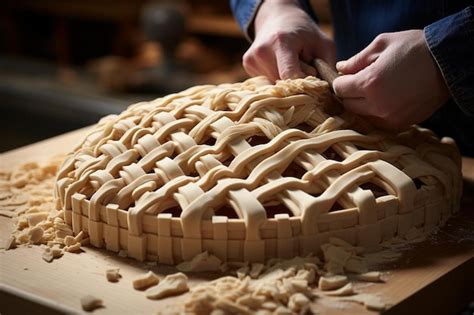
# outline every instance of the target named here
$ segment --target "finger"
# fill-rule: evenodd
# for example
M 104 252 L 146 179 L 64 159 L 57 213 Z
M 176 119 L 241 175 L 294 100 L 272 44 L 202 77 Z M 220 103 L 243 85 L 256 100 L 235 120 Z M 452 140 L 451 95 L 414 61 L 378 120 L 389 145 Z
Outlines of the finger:
M 266 76 L 269 80 L 274 81 L 278 79 L 278 74 L 276 66 L 274 54 L 268 50 L 251 48 L 244 54 L 243 61 L 243 65 L 247 73 L 251 76 L 257 76 L 262 75 Z
M 336 78 L 333 82 L 332 86 L 334 91 L 336 95 L 342 98 L 360 98 L 364 96 L 362 88 L 362 79 L 360 74 L 349 74 L 347 75 L 343 75 Z
M 255 68 L 253 64 L 249 63 L 244 63 L 243 65 L 245 70 L 250 77 L 254 77 L 262 74 Z
M 278 69 L 278 74 L 281 79 L 299 78 L 307 76 L 302 70 L 300 66 L 300 62 L 298 53 L 294 50 L 283 47 L 277 49 L 275 53 L 276 60 Z
M 315 76 L 317 75 L 317 72 L 315 68 L 306 63 L 302 61 L 300 61 L 300 67 L 301 69 L 306 75 Z
M 257 68 L 260 73 L 264 75 L 273 82 L 274 82 L 279 79 L 279 77 L 276 62 L 274 56 L 269 56 L 267 60 L 257 60 Z
M 349 59 L 345 61 L 339 61 L 336 65 L 336 69 L 341 72 L 345 74 L 353 74 L 358 72 L 367 67 L 374 62 L 378 57 L 380 53 L 385 47 L 384 43 L 379 39 L 372 41 L 368 46 L 358 53 Z
M 328 46 L 324 46 L 326 47 L 322 47 L 320 55 L 321 55 L 321 59 L 322 59 L 327 62 L 330 66 L 335 67 L 336 61 L 335 49 L 332 48 L 334 47 Z
M 359 98 L 346 98 L 342 99 L 344 108 L 349 111 L 356 114 L 365 116 L 369 115 L 369 114 L 371 110 L 371 105 L 367 100 L 367 99 L 361 97 Z
M 335 47 L 332 41 L 326 41 L 321 43 L 319 42 L 310 46 L 305 46 L 300 54 L 300 58 L 306 63 L 311 64 L 315 58 L 319 58 L 323 60 L 331 66 L 335 67 L 336 61 Z

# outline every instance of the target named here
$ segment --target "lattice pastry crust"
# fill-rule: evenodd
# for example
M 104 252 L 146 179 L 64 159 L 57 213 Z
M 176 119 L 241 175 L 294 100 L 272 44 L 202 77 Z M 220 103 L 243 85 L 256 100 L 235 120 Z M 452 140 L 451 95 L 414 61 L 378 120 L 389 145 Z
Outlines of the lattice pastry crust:
M 461 192 L 460 154 L 451 139 L 437 139 L 430 130 L 415 127 L 396 135 L 384 133 L 346 112 L 332 113 L 332 100 L 327 83 L 313 77 L 269 83 L 263 76 L 234 84 L 199 86 L 149 102 L 134 104 L 119 115 L 105 117 L 74 151 L 68 155 L 59 172 L 56 184 L 57 208 L 65 210 L 66 222 L 72 226 L 75 233 L 87 231 L 93 245 L 117 252 L 127 250 L 128 256 L 141 260 L 148 259 L 170 264 L 192 259 L 196 255 L 207 250 L 224 261 L 264 261 L 272 257 L 286 258 L 318 251 L 320 246 L 333 236 L 357 245 L 371 246 L 396 236 L 402 237 L 415 228 L 428 231 L 442 222 L 458 209 Z

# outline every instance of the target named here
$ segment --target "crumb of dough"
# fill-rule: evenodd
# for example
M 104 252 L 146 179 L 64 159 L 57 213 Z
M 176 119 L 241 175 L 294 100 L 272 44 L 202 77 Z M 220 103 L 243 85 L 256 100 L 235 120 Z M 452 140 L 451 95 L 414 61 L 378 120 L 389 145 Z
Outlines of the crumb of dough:
M 309 298 L 305 295 L 301 293 L 295 293 L 289 298 L 288 307 L 292 312 L 299 313 L 304 313 L 304 310 L 306 310 L 311 302 Z
M 91 312 L 98 308 L 99 308 L 103 307 L 103 303 L 102 299 L 96 297 L 91 295 L 86 295 L 80 299 L 81 305 L 83 310 L 87 312 Z
M 348 296 L 353 295 L 355 294 L 352 283 L 349 282 L 344 286 L 336 290 L 330 291 L 325 291 L 324 294 L 330 296 Z
M 159 299 L 170 296 L 174 295 L 178 295 L 185 292 L 189 290 L 187 282 L 188 279 L 186 275 L 182 273 L 176 273 L 174 274 L 168 275 L 157 285 L 148 289 L 146 292 L 146 297 L 150 299 Z
M 44 232 L 43 228 L 39 226 L 36 226 L 29 230 L 30 243 L 36 244 L 40 242 L 43 236 Z
M 78 243 L 74 237 L 70 235 L 67 235 L 64 239 L 64 245 L 67 246 L 71 246 L 77 243 Z
M 54 247 L 46 247 L 43 252 L 42 257 L 47 263 L 51 262 L 55 259 L 60 258 L 63 254 L 63 250 L 60 248 L 56 246 L 52 246 Z
M 106 277 L 109 282 L 118 282 L 121 277 L 122 277 L 120 273 L 120 269 L 118 268 L 111 268 L 106 270 Z
M 8 240 L 7 240 L 5 245 L 5 249 L 8 250 L 16 248 L 16 237 L 13 235 L 11 235 Z
M 252 263 L 249 271 L 249 275 L 252 279 L 256 279 L 263 271 L 265 267 L 265 265 L 260 263 Z
M 141 275 L 134 279 L 132 283 L 135 290 L 144 290 L 156 285 L 160 282 L 159 278 L 154 272 L 150 271 L 148 273 Z
M 381 272 L 377 271 L 372 271 L 364 273 L 355 275 L 352 277 L 356 280 L 368 282 L 383 282 L 383 281 L 381 277 Z
M 347 276 L 340 275 L 337 275 L 333 276 L 320 276 L 318 286 L 320 290 L 324 291 L 335 290 L 340 288 L 347 284 L 349 282 Z
M 236 274 L 238 278 L 242 280 L 243 279 L 246 277 L 250 270 L 250 267 L 248 266 L 244 266 L 238 269 L 237 268 Z
M 195 272 L 214 271 L 218 271 L 222 263 L 220 259 L 213 255 L 209 255 L 207 251 L 197 255 L 190 261 L 186 261 L 181 263 L 176 266 L 177 270 L 184 272 Z
M 64 247 L 64 251 L 71 253 L 77 253 L 81 252 L 81 244 L 82 243 L 78 242 L 72 245 Z
M 28 223 L 29 228 L 30 227 L 33 227 L 37 225 L 41 222 L 45 220 L 48 216 L 48 212 L 41 212 L 39 213 L 34 213 L 28 214 L 26 218 Z

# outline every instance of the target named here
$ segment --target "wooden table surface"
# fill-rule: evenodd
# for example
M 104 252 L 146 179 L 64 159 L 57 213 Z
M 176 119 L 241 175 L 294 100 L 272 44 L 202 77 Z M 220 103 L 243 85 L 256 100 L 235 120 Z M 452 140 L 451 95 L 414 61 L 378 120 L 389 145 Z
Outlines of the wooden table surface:
M 81 312 L 80 298 L 88 294 L 102 297 L 105 307 L 94 311 L 94 314 L 153 314 L 160 310 L 173 309 L 173 305 L 180 304 L 187 295 L 156 301 L 148 300 L 142 292 L 133 290 L 131 282 L 136 275 L 152 270 L 161 275 L 177 271 L 172 266 L 153 266 L 125 258 L 118 257 L 115 253 L 87 247 L 85 252 L 80 254 L 66 254 L 60 259 L 47 263 L 41 259 L 42 250 L 37 246 L 6 251 L 0 250 L 0 314 L 21 314 L 25 313 L 46 314 L 74 313 Z M 461 212 L 450 220 L 438 233 L 404 251 L 401 260 L 383 268 L 389 274 L 387 283 L 366 285 L 358 288 L 359 292 L 376 293 L 386 302 L 392 305 L 385 314 L 456 314 L 470 301 L 474 300 L 474 159 L 463 159 L 464 193 Z M 0 155 L 0 168 L 8 168 L 20 163 L 30 161 L 43 161 L 55 155 L 67 152 L 83 137 L 88 129 L 83 129 L 5 153 Z M 367 311 L 364 307 L 354 303 L 341 303 L 336 306 L 316 301 L 316 305 L 321 314 L 338 314 L 347 313 L 357 314 L 374 313 Z M 13 227 L 12 220 L 0 216 L 0 242 L 5 241 Z M 109 283 L 105 277 L 105 269 L 112 266 L 119 267 L 123 278 L 117 283 Z M 217 274 L 194 273 L 189 275 L 191 285 L 217 277 Z

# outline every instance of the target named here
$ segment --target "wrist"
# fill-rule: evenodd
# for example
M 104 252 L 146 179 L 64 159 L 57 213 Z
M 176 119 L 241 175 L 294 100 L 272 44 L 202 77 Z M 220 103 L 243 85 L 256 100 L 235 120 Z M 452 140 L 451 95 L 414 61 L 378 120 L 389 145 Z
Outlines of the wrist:
M 255 36 L 257 33 L 268 20 L 274 20 L 276 15 L 283 14 L 287 14 L 298 11 L 302 11 L 301 7 L 298 0 L 264 0 L 260 6 L 255 16 L 252 30 Z
M 435 57 L 430 49 L 429 44 L 427 40 L 425 32 L 421 30 L 422 34 L 422 39 L 424 47 L 426 50 L 434 69 L 434 75 L 438 84 L 438 101 L 440 102 L 440 106 L 447 102 L 450 97 L 450 93 L 448 85 L 443 75 L 442 70 Z

